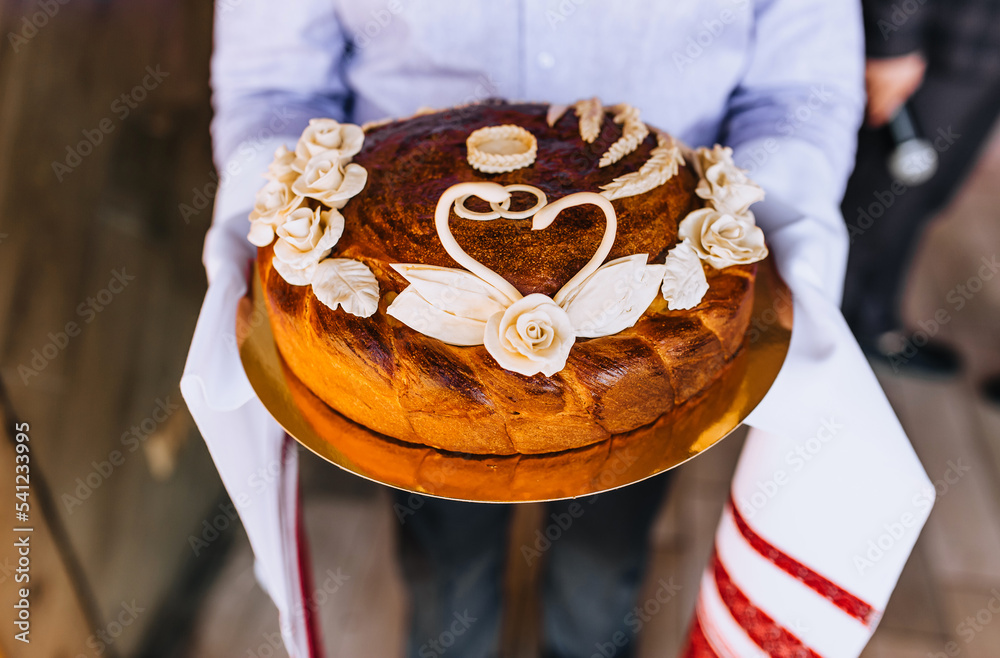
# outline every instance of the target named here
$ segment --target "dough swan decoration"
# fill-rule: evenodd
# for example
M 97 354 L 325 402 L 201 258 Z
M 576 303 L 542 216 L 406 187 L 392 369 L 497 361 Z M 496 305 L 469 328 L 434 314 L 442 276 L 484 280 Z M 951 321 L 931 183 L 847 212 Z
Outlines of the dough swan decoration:
M 591 260 L 552 297 L 539 293 L 523 295 L 506 280 L 474 259 L 458 245 L 449 227 L 451 206 L 474 195 L 488 202 L 494 210 L 507 206 L 513 187 L 488 182 L 454 184 L 442 194 L 435 209 L 435 227 L 444 249 L 463 269 L 413 264 L 392 264 L 393 268 L 410 283 L 389 305 L 387 313 L 414 330 L 452 345 L 467 346 L 483 344 L 502 368 L 527 376 L 541 373 L 548 377 L 563 369 L 575 339 L 613 335 L 635 324 L 657 295 L 667 266 L 647 264 L 647 254 L 631 255 L 602 264 L 613 247 L 617 229 L 616 214 L 609 200 L 593 192 L 574 193 L 540 208 L 532 217 L 532 230 L 545 230 L 565 208 L 587 204 L 596 205 L 605 214 L 606 226 L 602 240 Z

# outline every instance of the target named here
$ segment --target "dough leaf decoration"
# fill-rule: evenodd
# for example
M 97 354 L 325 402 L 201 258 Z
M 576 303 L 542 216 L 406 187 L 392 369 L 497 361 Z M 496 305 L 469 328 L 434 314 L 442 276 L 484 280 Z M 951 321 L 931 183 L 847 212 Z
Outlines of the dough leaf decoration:
M 368 266 L 356 260 L 341 258 L 333 258 L 321 261 L 313 272 L 311 281 L 313 292 L 318 299 L 327 306 L 335 310 L 339 304 L 348 313 L 362 317 L 368 317 L 374 314 L 378 307 L 379 297 L 379 288 L 377 280 Z

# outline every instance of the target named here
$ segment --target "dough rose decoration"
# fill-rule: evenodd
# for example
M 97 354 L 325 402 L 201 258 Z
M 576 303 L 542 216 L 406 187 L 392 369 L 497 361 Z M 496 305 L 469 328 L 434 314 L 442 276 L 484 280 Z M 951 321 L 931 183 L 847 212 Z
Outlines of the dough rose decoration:
M 616 214 L 609 200 L 595 193 L 583 192 L 569 195 L 539 209 L 532 218 L 532 230 L 542 230 L 551 225 L 561 211 L 569 207 L 593 203 L 604 213 L 607 228 L 592 259 L 551 298 L 538 292 L 524 296 L 506 280 L 474 259 L 458 245 L 449 228 L 450 212 L 454 202 L 475 195 L 497 208 L 509 200 L 512 190 L 495 183 L 477 182 L 455 184 L 442 194 L 435 209 L 435 227 L 445 251 L 464 269 L 398 263 L 391 266 L 410 283 L 387 308 L 387 313 L 417 331 L 450 344 L 466 346 L 482 344 L 502 368 L 527 376 L 540 373 L 549 377 L 563 369 L 576 338 L 611 335 L 635 324 L 653 301 L 663 280 L 665 265 L 647 265 L 647 255 L 628 256 L 602 264 L 613 246 L 617 227 Z
M 707 201 L 717 210 L 736 216 L 748 214 L 750 205 L 764 199 L 763 189 L 751 180 L 732 160 L 732 148 L 715 145 L 714 149 L 700 148 L 695 151 L 694 164 L 700 179 L 695 191 L 698 196 Z
M 764 198 L 764 191 L 733 163 L 731 148 L 717 145 L 711 149 L 701 147 L 695 151 L 693 160 L 700 179 L 695 191 L 698 196 L 706 200 L 706 206 L 688 214 L 679 224 L 678 236 L 687 242 L 700 258 L 717 269 L 760 261 L 768 255 L 763 234 L 749 208 L 754 203 Z
M 379 294 L 377 281 L 369 268 L 357 260 L 329 257 L 344 231 L 344 218 L 339 211 L 365 187 L 368 172 L 361 166 L 350 161 L 363 145 L 364 132 L 354 124 L 342 124 L 332 119 L 312 119 L 292 151 L 283 146 L 278 148 L 265 176 L 268 181 L 257 193 L 253 210 L 249 217 L 251 226 L 247 239 L 258 248 L 274 244 L 273 268 L 288 284 L 300 286 L 311 285 L 316 298 L 332 309 L 342 307 L 346 312 L 363 317 L 371 316 L 377 309 Z
M 290 188 L 298 176 L 298 172 L 293 167 L 297 157 L 294 151 L 290 151 L 283 145 L 277 149 L 273 160 L 264 176 L 267 179 L 274 182 L 283 184 Z
M 364 140 L 364 132 L 361 127 L 353 124 L 344 124 L 328 118 L 311 119 L 296 145 L 294 167 L 300 173 L 304 172 L 304 167 L 314 156 L 321 155 L 339 159 L 342 164 L 346 164 L 355 155 L 361 150 Z
M 709 207 L 691 212 L 680 224 L 678 231 L 679 238 L 687 240 L 699 257 L 718 270 L 733 265 L 749 264 L 762 260 L 768 253 L 762 230 L 753 223 L 752 217 L 731 215 Z
M 321 153 L 307 162 L 302 173 L 292 184 L 292 192 L 298 196 L 312 198 L 331 208 L 342 209 L 347 201 L 363 189 L 367 181 L 367 171 L 359 165 L 353 163 L 343 166 L 337 157 L 328 153 Z
M 563 368 L 576 338 L 576 332 L 566 311 L 546 295 L 535 293 L 519 299 L 501 312 L 494 313 L 488 320 L 483 340 L 487 350 L 502 368 L 530 376 L 539 372 L 550 377 Z
M 326 257 L 342 235 L 344 227 L 343 217 L 335 210 L 325 210 L 305 206 L 292 211 L 276 229 L 277 240 L 274 246 L 274 267 L 286 281 L 293 285 L 309 285 L 312 273 L 319 262 Z
M 271 243 L 274 239 L 276 230 L 286 219 L 289 214 L 303 204 L 303 198 L 295 195 L 288 184 L 271 178 L 258 192 L 255 199 L 254 207 L 249 216 L 251 228 L 247 239 L 256 246 L 263 247 Z

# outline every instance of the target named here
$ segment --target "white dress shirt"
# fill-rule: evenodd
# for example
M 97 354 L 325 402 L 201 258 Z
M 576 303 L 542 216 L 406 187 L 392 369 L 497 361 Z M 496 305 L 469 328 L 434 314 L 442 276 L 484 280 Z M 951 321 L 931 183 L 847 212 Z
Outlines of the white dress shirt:
M 843 0 L 616 0 L 493 0 L 486 2 L 423 0 L 299 0 L 287 3 L 258 0 L 223 0 L 218 9 L 212 75 L 216 115 L 212 128 L 219 167 L 231 161 L 241 145 L 276 133 L 294 140 L 311 117 L 326 116 L 358 123 L 381 118 L 409 116 L 422 106 L 443 107 L 492 97 L 560 103 L 597 96 L 607 104 L 627 102 L 641 109 L 643 119 L 694 146 L 724 143 L 737 149 L 737 162 L 748 169 L 770 194 L 823 222 L 828 238 L 812 259 L 832 300 L 839 298 L 848 245 L 838 207 L 850 171 L 863 104 L 863 41 L 858 4 Z

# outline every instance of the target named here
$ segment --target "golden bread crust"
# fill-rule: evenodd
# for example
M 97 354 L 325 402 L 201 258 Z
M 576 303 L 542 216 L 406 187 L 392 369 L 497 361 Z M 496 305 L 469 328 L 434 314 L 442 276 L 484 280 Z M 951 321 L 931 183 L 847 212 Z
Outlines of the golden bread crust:
M 577 340 L 564 369 L 553 376 L 525 376 L 501 369 L 483 346 L 455 347 L 412 330 L 385 313 L 387 307 L 408 283 L 389 266 L 395 262 L 458 267 L 443 249 L 433 226 L 434 207 L 443 190 L 459 182 L 483 180 L 540 187 L 551 201 L 579 191 L 595 191 L 616 177 L 639 169 L 657 143 L 653 135 L 618 163 L 599 169 L 601 153 L 622 134 L 608 116 L 594 145 L 579 138 L 577 116 L 568 111 L 552 129 L 545 124 L 545 105 L 488 104 L 455 109 L 380 126 L 366 136 L 365 147 L 353 160 L 369 170 L 368 185 L 343 208 L 346 228 L 332 256 L 357 259 L 371 268 L 380 286 L 380 305 L 374 316 L 363 318 L 328 308 L 313 295 L 310 286 L 291 286 L 272 268 L 273 247 L 259 248 L 258 265 L 276 345 L 289 368 L 317 397 L 348 418 L 380 434 L 449 451 L 483 454 L 546 453 L 578 448 L 648 425 L 698 394 L 718 378 L 741 347 L 750 320 L 756 264 L 706 270 L 710 289 L 700 304 L 690 311 L 669 311 L 660 295 L 634 326 L 610 337 Z M 585 206 L 566 209 L 547 230 L 530 231 L 530 220 L 471 221 L 452 215 L 451 226 L 457 241 L 477 260 L 505 277 L 522 293 L 554 294 L 595 252 L 605 226 L 598 210 Z M 658 264 L 677 242 L 677 222 L 702 203 L 693 193 L 697 178 L 688 167 L 649 193 L 613 200 L 620 228 L 610 258 L 645 253 Z M 538 158 L 532 166 L 496 176 L 475 171 L 465 160 L 465 138 L 476 128 L 507 123 L 524 126 L 538 138 Z M 483 210 L 470 200 L 469 209 Z

